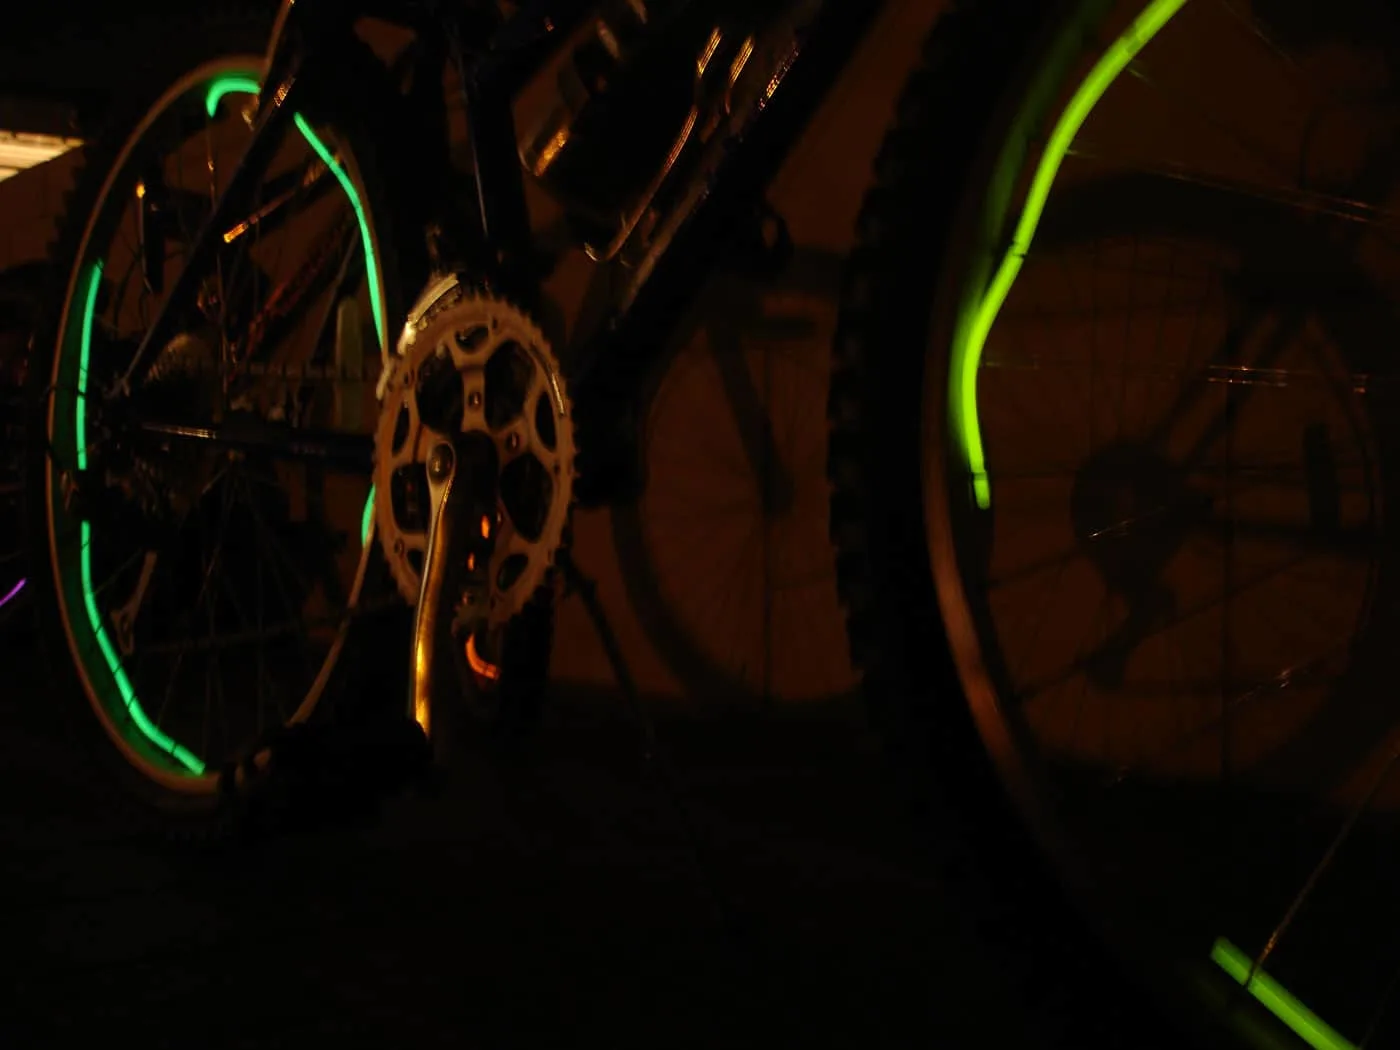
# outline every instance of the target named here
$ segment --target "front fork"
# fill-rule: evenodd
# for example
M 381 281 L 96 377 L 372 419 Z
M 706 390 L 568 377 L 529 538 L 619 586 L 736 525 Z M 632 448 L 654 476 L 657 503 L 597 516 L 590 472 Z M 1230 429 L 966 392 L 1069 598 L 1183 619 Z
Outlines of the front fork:
M 488 606 L 489 569 L 496 540 L 498 472 L 494 444 L 482 434 L 471 433 L 450 438 L 440 435 L 428 458 L 427 471 L 430 507 L 429 530 L 415 615 L 410 670 L 409 713 L 432 741 L 435 735 L 432 686 L 439 647 L 453 645 L 453 625 L 465 622 L 469 637 L 485 617 Z M 443 606 L 449 597 L 460 597 L 461 607 Z

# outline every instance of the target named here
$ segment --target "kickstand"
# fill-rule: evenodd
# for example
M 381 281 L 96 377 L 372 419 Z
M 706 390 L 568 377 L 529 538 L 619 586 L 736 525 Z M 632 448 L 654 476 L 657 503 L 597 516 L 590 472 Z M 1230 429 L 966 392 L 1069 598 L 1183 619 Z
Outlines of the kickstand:
M 686 839 L 697 881 L 721 926 L 732 935 L 738 936 L 739 929 L 733 912 L 710 876 L 704 847 L 684 800 L 673 767 L 660 745 L 653 720 L 641 699 L 606 615 L 596 595 L 596 584 L 581 573 L 568 552 L 564 550 L 559 557 L 567 592 L 579 594 L 606 653 L 616 680 L 637 719 L 643 742 L 643 755 L 646 765 L 657 777 Z

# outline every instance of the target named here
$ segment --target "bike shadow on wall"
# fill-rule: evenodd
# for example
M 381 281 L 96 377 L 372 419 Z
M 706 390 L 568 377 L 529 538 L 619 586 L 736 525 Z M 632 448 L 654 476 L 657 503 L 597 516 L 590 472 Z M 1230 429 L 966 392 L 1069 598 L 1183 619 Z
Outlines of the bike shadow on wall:
M 653 649 L 680 685 L 687 700 L 710 712 L 818 704 L 848 699 L 855 687 L 836 590 L 834 557 L 828 540 L 827 435 L 826 412 L 830 342 L 835 324 L 842 260 L 838 253 L 798 246 L 775 274 L 720 271 L 708 280 L 656 360 L 641 379 L 637 403 L 645 480 L 638 497 L 610 509 L 610 534 L 625 592 Z
M 1364 241 L 1343 238 L 1282 202 L 1157 173 L 1133 173 L 1063 188 L 1047 212 L 1016 298 L 1010 299 L 984 359 L 982 427 L 992 463 L 1012 464 L 986 523 L 987 564 L 976 569 L 1005 588 L 999 608 L 1011 624 L 1011 580 L 1054 581 L 1065 621 L 1086 627 L 1064 609 L 1119 608 L 1099 640 L 1059 646 L 1047 666 L 1014 691 L 1040 729 L 1043 747 L 1092 783 L 1165 782 L 1189 769 L 1210 770 L 1228 740 L 1232 783 L 1270 792 L 1310 791 L 1343 806 L 1389 761 L 1398 731 L 1390 672 L 1400 615 L 1397 549 L 1386 515 L 1396 499 L 1400 378 L 1390 336 L 1400 322 L 1390 289 L 1400 272 L 1394 251 L 1363 253 Z M 1094 409 L 1073 400 L 1073 385 L 1096 354 L 1122 361 L 1121 394 L 1103 399 L 1107 409 L 1130 404 L 1129 424 L 1045 482 L 1024 467 L 1071 426 L 1054 413 Z M 1058 688 L 1085 695 L 1085 684 L 1106 718 L 1141 735 L 1128 766 L 1092 750 L 1083 704 L 1066 705 L 1064 719 L 1046 714 Z M 1080 518 L 1087 505 L 1125 480 L 1157 514 L 1151 525 L 1113 536 Z M 1055 322 L 1054 296 L 1094 302 L 1096 335 Z M 1138 347 L 1158 355 L 1153 370 L 1132 371 L 1123 304 L 1137 312 Z M 1037 642 L 1035 631 L 1007 632 L 1000 644 L 1008 667 Z M 1062 566 L 1076 562 L 1089 567 L 1077 606 Z M 1400 784 L 1391 779 L 1371 808 L 1400 811 Z M 1172 361 L 1172 342 L 1189 329 L 1168 319 L 1173 309 L 1190 322 L 1187 356 Z M 1153 732 L 1153 710 L 1180 716 L 1169 732 Z M 1148 451 L 1170 470 L 1170 484 L 1154 479 Z M 1031 353 L 1053 367 L 1027 368 L 1011 359 Z M 1055 557 L 1025 559 L 1027 550 L 1063 546 Z

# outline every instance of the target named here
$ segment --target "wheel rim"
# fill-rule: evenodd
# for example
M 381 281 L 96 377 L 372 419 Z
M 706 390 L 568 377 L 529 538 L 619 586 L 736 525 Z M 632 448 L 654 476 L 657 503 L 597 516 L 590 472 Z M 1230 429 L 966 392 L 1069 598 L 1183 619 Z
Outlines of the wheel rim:
M 250 742 L 244 737 L 235 745 L 227 711 L 222 716 L 223 728 L 210 733 L 210 682 L 218 675 L 219 702 L 224 705 L 223 676 L 235 670 L 217 665 L 219 647 L 234 644 L 215 632 L 215 607 L 225 596 L 208 596 L 209 637 L 204 648 L 206 707 L 202 737 L 184 725 L 178 730 L 164 725 L 181 671 L 184 654 L 158 656 L 174 664 L 159 700 L 150 680 L 156 673 L 144 665 L 156 647 L 136 648 L 135 639 L 146 593 L 163 593 L 154 581 L 178 575 L 173 566 L 162 574 L 159 549 L 152 569 L 139 574 L 130 637 L 121 635 L 112 614 L 119 583 L 131 588 L 130 559 L 104 580 L 106 547 L 118 545 L 110 530 L 97 529 L 69 506 L 65 490 L 90 467 L 91 419 L 103 410 L 91 377 L 101 374 L 97 355 L 117 344 L 124 315 L 147 304 L 143 294 L 156 295 L 150 273 L 164 272 L 172 260 L 168 241 L 188 232 L 185 210 L 198 194 L 190 190 L 183 157 L 176 176 L 168 171 L 179 155 L 201 145 L 208 160 L 208 181 L 197 188 L 212 200 L 219 186 L 218 146 L 247 136 L 231 103 L 258 90 L 262 57 L 227 57 L 198 67 L 165 93 L 127 139 L 101 190 L 82 237 L 61 320 L 48 401 L 47 435 L 51 451 L 46 467 L 50 564 L 65 632 L 82 687 L 104 731 L 128 763 L 157 786 L 185 795 L 210 795 L 217 791 L 219 768 Z M 334 566 L 318 576 L 310 600 L 329 609 L 324 624 L 308 617 L 300 632 L 307 641 L 315 631 L 322 659 L 305 656 L 307 688 L 292 687 L 297 697 L 265 696 L 264 662 L 275 635 L 264 621 L 266 593 L 284 584 L 264 579 L 264 561 L 278 553 L 273 535 L 282 520 L 259 517 L 271 505 L 252 485 L 262 482 L 250 470 L 230 465 L 217 473 L 191 501 L 195 509 L 179 524 L 179 531 L 204 514 L 205 500 L 215 490 L 224 508 L 222 526 L 228 528 L 240 483 L 252 520 L 270 523 L 262 553 L 251 555 L 257 566 L 256 732 L 260 735 L 276 726 L 265 719 L 264 704 L 272 698 L 281 724 L 305 720 L 319 701 L 338 660 L 353 616 L 366 609 L 363 591 L 372 542 L 372 498 L 365 478 L 358 496 L 347 496 L 345 479 L 319 477 L 300 486 L 303 500 L 318 503 L 319 520 L 329 520 L 332 502 L 337 525 L 350 515 L 354 524 L 340 530 L 352 538 Z M 283 149 L 300 149 L 306 173 L 318 159 L 322 166 L 317 185 L 333 175 L 335 188 L 327 194 L 332 209 L 349 210 L 339 282 L 352 272 L 358 274 L 348 285 L 359 311 L 343 310 L 346 327 L 358 323 L 369 329 L 368 342 L 383 352 L 386 331 L 384 280 L 365 193 L 354 158 L 343 144 L 337 156 L 326 139 L 298 115 L 294 118 L 301 139 L 290 136 Z M 154 235 L 162 261 L 143 269 L 141 254 L 147 251 L 146 227 L 140 227 L 135 257 L 119 280 L 104 278 L 108 252 L 115 252 L 142 205 L 151 177 L 166 191 L 179 233 Z M 272 291 L 260 305 L 259 289 L 272 284 L 286 241 L 278 244 L 276 224 L 268 223 L 268 237 L 260 225 L 242 231 L 249 246 L 247 273 L 232 272 L 256 289 L 252 294 L 253 316 L 270 317 Z M 195 369 L 200 389 L 223 388 L 218 411 L 226 411 L 233 382 L 225 368 L 229 306 L 221 270 L 217 282 L 218 356 L 213 368 Z M 369 431 L 372 415 L 356 426 L 354 421 L 372 411 L 372 380 L 367 398 L 362 389 L 338 396 L 332 417 L 337 424 Z M 221 532 L 195 601 L 205 600 L 216 561 L 222 587 L 228 546 Z M 265 407 L 257 398 L 272 398 L 273 381 L 244 378 L 242 391 L 255 411 Z M 300 187 L 306 194 L 286 196 L 288 210 L 305 201 L 309 218 L 323 197 L 312 198 L 309 180 Z M 254 252 L 278 246 L 277 263 L 255 258 Z M 257 365 L 260 348 L 249 339 L 248 371 Z M 172 152 L 156 139 L 166 130 L 177 135 Z M 138 271 L 137 307 L 131 306 L 130 284 L 132 272 Z M 329 293 L 343 306 L 342 284 L 334 283 Z M 375 355 L 358 365 L 362 382 Z M 302 231 L 287 221 L 287 240 Z M 300 301 L 287 310 L 293 326 Z M 333 590 L 344 594 L 337 614 Z M 191 136 L 191 119 L 204 121 Z M 348 263 L 358 254 L 358 270 Z M 296 330 L 282 336 L 295 341 Z M 284 404 L 296 398 L 283 393 Z M 353 374 L 348 363 L 341 375 Z M 284 608 L 296 608 L 289 597 Z M 289 573 L 296 575 L 295 558 Z
M 942 447 L 943 454 L 925 455 L 925 503 L 930 555 L 947 634 L 976 725 L 1010 791 L 1066 877 L 1086 892 L 1112 898 L 1129 914 L 1142 918 L 1156 963 L 1199 962 L 1241 984 L 1309 1046 L 1350 1047 L 1338 1030 L 1364 1040 L 1374 1036 L 1390 990 L 1356 978 L 1386 952 L 1377 946 L 1347 961 L 1311 962 L 1342 950 L 1315 913 L 1352 914 L 1321 890 L 1341 849 L 1363 850 L 1386 826 L 1377 811 L 1391 802 L 1392 722 L 1376 702 L 1337 700 L 1358 693 L 1368 664 L 1386 649 L 1391 564 L 1383 552 L 1383 514 L 1392 482 L 1379 468 L 1393 460 L 1393 438 L 1376 420 L 1388 377 L 1373 352 L 1353 345 L 1360 330 L 1325 293 L 1341 281 L 1363 302 L 1388 288 L 1364 234 L 1348 242 L 1311 213 L 1328 192 L 1245 184 L 1183 164 L 1151 170 L 1146 162 L 1150 148 L 1133 139 L 1117 157 L 1104 145 L 1112 120 L 1127 122 L 1131 103 L 1176 89 L 1170 59 L 1186 45 L 1219 59 L 1202 40 L 1225 32 L 1211 17 L 1256 19 L 1251 25 L 1276 59 L 1286 55 L 1271 28 L 1259 29 L 1255 12 L 1229 3 L 1133 5 L 1140 21 L 1121 35 L 1098 36 L 1101 47 L 1043 94 L 1041 116 L 1029 116 L 1037 101 L 1024 101 L 990 183 L 1014 184 L 1007 173 L 1017 150 L 1028 149 L 1030 174 L 1005 201 L 981 200 L 980 223 L 1009 232 L 1010 249 L 970 266 L 966 286 L 948 294 L 934 314 L 943 354 L 929 371 L 925 403 L 926 447 Z M 1113 519 L 1141 522 L 1148 503 L 1180 508 L 1191 491 L 1168 457 L 1134 442 L 1090 441 L 1034 477 L 1024 447 L 1049 457 L 1069 444 L 1060 435 L 1093 427 L 1098 409 L 1065 375 L 1075 363 L 1063 346 L 1095 363 L 1089 324 L 1057 341 L 1046 300 L 1098 303 L 1074 279 L 1073 225 L 1053 213 L 1073 210 L 1076 193 L 1082 214 L 1113 210 L 1105 186 L 1120 185 L 1141 192 L 1154 182 L 1177 185 L 1176 200 L 1201 202 L 1204 192 L 1232 195 L 1248 190 L 1260 200 L 1230 196 L 1252 252 L 1215 252 L 1210 264 L 1228 277 L 1193 275 L 1198 286 L 1212 285 L 1222 346 L 1229 319 L 1268 305 L 1270 323 L 1282 331 L 1270 361 L 1267 326 L 1255 325 L 1253 345 L 1236 340 L 1237 359 L 1175 362 L 1169 353 L 1182 336 L 1166 323 L 1137 336 L 1122 328 L 1123 353 L 1147 344 L 1161 369 L 1211 374 L 1223 392 L 1269 377 L 1240 374 L 1248 355 L 1276 369 L 1280 394 L 1219 396 L 1229 428 L 1212 430 L 1206 413 L 1195 418 L 1198 434 L 1161 446 L 1180 456 L 1206 432 L 1227 449 L 1214 465 L 1221 477 L 1243 477 L 1250 449 L 1263 449 L 1266 427 L 1297 416 L 1318 429 L 1301 431 L 1291 463 L 1253 463 L 1274 488 L 1306 488 L 1305 498 L 1259 500 L 1232 483 L 1205 500 L 1225 519 L 1227 535 L 1215 557 L 1235 566 L 1223 588 L 1219 680 L 1212 698 L 1222 723 L 1212 729 L 1196 716 L 1195 764 L 1229 786 L 1231 811 L 1214 828 L 1192 827 L 1169 839 L 1164 829 L 1196 812 L 1187 798 L 1185 760 L 1149 768 L 1108 755 L 1070 755 L 1070 742 L 1035 711 L 1024 667 L 1036 647 L 1078 666 L 1078 686 L 1097 674 L 1106 714 L 1160 746 L 1177 744 L 1180 727 L 1151 722 L 1132 692 L 1141 686 L 1144 642 L 1138 639 L 1116 668 L 1086 668 L 1070 628 L 1087 628 L 1096 610 L 1062 597 L 1076 588 L 1063 567 L 1077 561 L 1081 577 L 1098 581 L 1103 594 L 1125 593 L 1133 579 L 1181 603 L 1181 579 L 1204 577 L 1181 561 L 1186 523 L 1125 544 L 1106 534 Z M 1327 584 L 1249 605 L 1236 593 L 1249 571 L 1280 568 L 1249 548 L 1260 514 L 1296 521 L 1289 542 L 1309 528 L 1334 540 L 1350 528 L 1363 564 L 1344 566 L 1336 552 L 1318 574 Z M 1040 619 L 1014 621 L 1013 602 L 990 591 L 1019 556 L 1022 569 L 1062 604 L 1040 608 Z M 1184 208 L 1154 219 L 1145 203 L 1133 251 L 1154 237 L 1200 245 L 1210 240 L 1208 223 Z M 1047 530 L 1024 516 L 1037 502 L 1055 511 L 1069 554 L 1037 564 L 1032 549 Z M 1287 260 L 1304 249 L 1309 247 L 1314 268 L 1326 273 L 1333 262 L 1368 278 L 1287 284 Z M 1169 406 L 1143 393 L 1152 384 L 1139 373 L 1126 430 L 1147 429 Z M 1030 354 L 1027 343 L 1051 365 L 1022 384 L 1021 397 L 1000 366 Z M 1122 243 L 1099 250 L 1091 265 L 1108 270 L 1104 258 L 1118 248 L 1117 267 L 1132 274 L 1123 283 L 1139 289 L 1148 266 L 1136 257 L 1125 267 Z M 1282 326 L 1280 299 L 1316 296 L 1308 325 Z M 1281 642 L 1300 651 L 1271 681 L 1259 672 L 1267 646 Z M 1193 866 L 1161 843 L 1213 844 L 1218 853 Z M 1139 878 L 1150 861 L 1170 871 L 1157 888 L 1145 881 L 1123 889 L 1112 880 Z M 1342 729 L 1373 730 L 1330 757 L 1321 754 L 1323 734 L 1340 745 Z M 1166 630 L 1170 615 L 1144 600 L 1140 629 Z M 1323 611 L 1334 621 L 1325 642 L 1299 624 Z M 1301 379 L 1304 336 L 1316 343 L 1311 387 Z M 1289 252 L 1277 249 L 1285 220 L 1304 232 Z M 1384 218 L 1394 194 L 1355 206 Z M 1180 288 L 1188 273 L 1164 274 L 1159 251 L 1155 279 Z M 1126 599 L 1109 626 L 1120 629 L 1136 615 Z M 1164 140 L 1173 126 L 1152 123 L 1155 110 L 1137 118 Z M 1251 703 L 1267 711 L 1251 724 L 1239 712 Z M 1113 74 L 1133 73 L 1134 88 L 1116 88 Z M 1259 858 L 1260 843 L 1274 843 L 1271 867 Z M 1279 834 L 1301 840 L 1291 851 L 1278 848 Z M 1115 117 L 1093 118 L 1100 96 Z M 1331 511 L 1319 508 L 1330 471 Z M 1298 69 L 1331 69 L 1312 55 Z M 1264 801 L 1271 792 L 1282 797 L 1269 818 Z M 1196 69 L 1208 98 L 1215 82 Z M 1191 251 L 1179 249 L 1172 262 L 1192 262 Z M 1082 23 L 1072 29 L 1084 40 L 1096 39 Z M 1270 552 L 1280 554 L 1287 544 L 1274 534 Z M 1306 205 L 1309 218 L 1281 220 Z M 1157 854 L 1133 857 L 1150 846 L 1158 835 Z M 1048 790 L 1075 809 L 1054 807 Z M 1317 454 L 1317 432 L 1332 441 Z M 1099 213 L 1099 241 L 1110 223 Z M 1118 365 L 1127 391 L 1127 359 Z M 1178 922 L 1174 940 L 1161 927 Z M 1047 294 L 1051 269 L 1059 283 Z M 1193 300 L 1191 313 L 1210 312 Z M 1098 54 L 1112 59 L 1091 68 Z

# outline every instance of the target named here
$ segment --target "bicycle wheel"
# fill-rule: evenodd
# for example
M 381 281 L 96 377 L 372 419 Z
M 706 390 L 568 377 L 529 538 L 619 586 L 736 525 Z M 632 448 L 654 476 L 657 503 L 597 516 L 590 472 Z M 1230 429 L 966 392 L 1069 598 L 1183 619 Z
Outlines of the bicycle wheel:
M 73 698 L 76 725 L 135 798 L 183 833 L 223 827 L 230 789 L 255 776 L 269 758 L 265 743 L 282 727 L 307 721 L 342 679 L 334 677 L 353 628 L 368 628 L 366 617 L 393 604 L 374 564 L 369 475 L 271 452 L 230 452 L 176 438 L 145 439 L 131 421 L 154 421 L 174 435 L 241 420 L 372 435 L 384 335 L 395 314 L 395 282 L 383 203 L 373 187 L 371 146 L 362 130 L 297 119 L 266 172 L 249 216 L 232 227 L 194 302 L 173 304 L 182 324 L 139 385 L 120 382 L 155 310 L 172 290 L 192 241 L 241 156 L 251 133 L 244 112 L 258 88 L 268 27 L 262 19 L 203 18 L 168 35 L 169 47 L 154 47 L 149 90 L 134 92 L 127 116 L 92 148 L 74 191 L 55 253 L 65 283 L 36 343 L 32 402 L 38 409 L 28 485 L 44 566 L 37 581 L 44 623 L 67 662 L 60 695 Z
M 1384 5 L 1080 0 L 1035 11 L 1014 3 L 967 3 L 938 27 L 882 153 L 847 277 L 831 398 L 833 527 L 853 649 L 871 706 L 913 783 L 953 792 L 969 827 L 1011 802 L 995 845 L 969 830 L 969 842 L 996 865 L 1045 863 L 1079 909 L 1068 913 L 1034 876 L 1005 886 L 1076 933 L 1093 928 L 1198 1038 L 1230 1045 L 1382 1046 L 1396 1037 L 1386 1008 L 1396 964 L 1395 909 L 1379 889 L 1400 798 L 1392 772 L 1398 726 L 1383 674 L 1395 630 L 1394 551 L 1385 523 L 1395 481 L 1394 365 L 1379 348 L 1398 320 L 1391 289 L 1400 269 L 1387 224 L 1395 204 L 1396 24 Z

